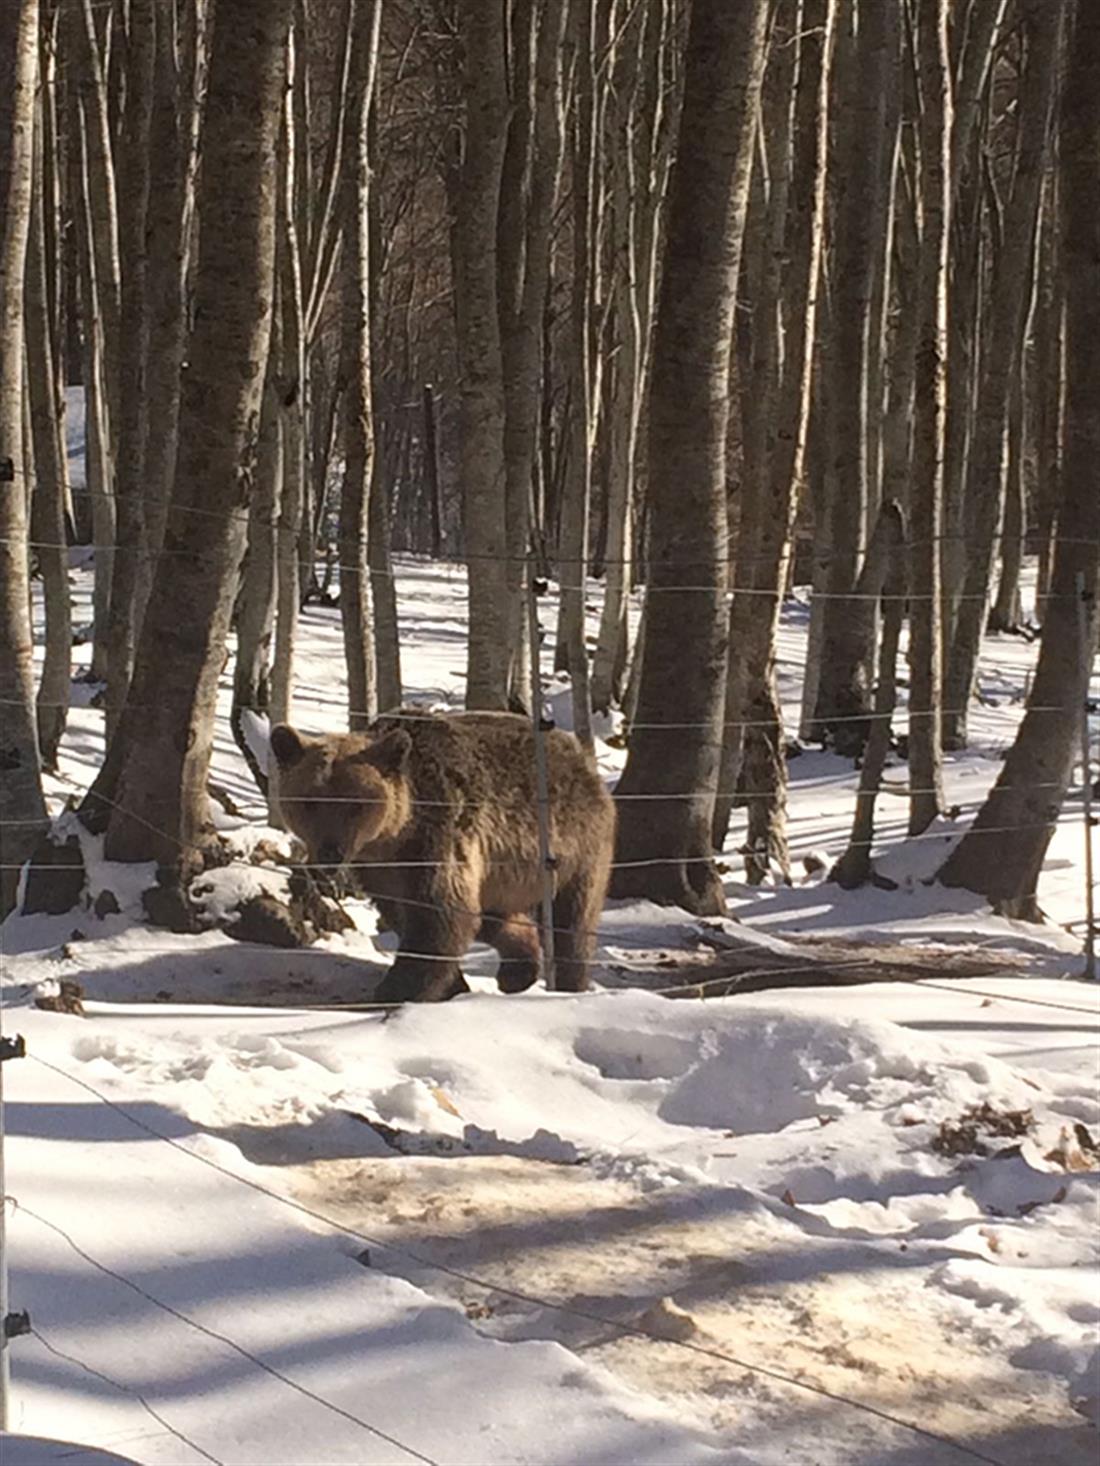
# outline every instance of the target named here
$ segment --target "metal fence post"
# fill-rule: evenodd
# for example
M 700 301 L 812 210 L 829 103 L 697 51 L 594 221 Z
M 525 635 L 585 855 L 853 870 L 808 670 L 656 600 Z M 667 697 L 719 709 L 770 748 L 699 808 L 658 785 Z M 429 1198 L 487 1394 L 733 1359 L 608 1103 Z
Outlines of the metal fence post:
M 532 561 L 528 582 L 528 610 L 531 659 L 532 715 L 535 753 L 539 847 L 542 874 L 542 928 L 541 933 L 544 977 L 548 988 L 554 988 L 554 938 L 553 911 L 555 862 L 550 846 L 548 773 L 545 735 L 552 725 L 544 721 L 540 670 L 541 634 L 538 613 L 538 597 L 547 590 L 547 582 L 535 575 Z
M 1095 980 L 1097 976 L 1096 955 L 1096 934 L 1092 832 L 1095 823 L 1092 811 L 1092 780 L 1089 719 L 1089 705 L 1088 686 L 1092 668 L 1088 632 L 1089 593 L 1086 589 L 1084 574 L 1079 572 L 1076 579 L 1080 652 L 1082 660 L 1082 692 L 1080 714 L 1080 722 L 1085 850 L 1085 908 L 1086 924 L 1085 947 L 1085 973 L 1087 978 Z

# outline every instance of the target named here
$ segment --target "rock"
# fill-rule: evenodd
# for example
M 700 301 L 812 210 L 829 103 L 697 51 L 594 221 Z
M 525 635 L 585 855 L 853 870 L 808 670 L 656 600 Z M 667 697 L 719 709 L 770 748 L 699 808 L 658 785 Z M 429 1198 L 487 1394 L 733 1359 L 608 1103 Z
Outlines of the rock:
M 96 897 L 93 907 L 94 914 L 101 919 L 111 915 L 120 914 L 120 908 L 117 898 L 111 890 L 104 888 Z
M 681 1342 L 694 1336 L 699 1330 L 693 1317 L 679 1306 L 668 1296 L 656 1301 L 637 1321 L 637 1327 L 652 1337 L 670 1341 Z
M 33 850 L 27 875 L 22 910 L 24 914 L 61 914 L 79 906 L 85 887 L 86 877 L 79 839 L 74 834 L 60 844 L 48 835 Z
M 237 940 L 262 944 L 280 948 L 295 948 L 305 946 L 312 936 L 306 924 L 292 908 L 269 893 L 264 893 L 245 900 L 237 909 L 238 919 L 224 928 L 226 934 Z
M 200 928 L 195 910 L 177 884 L 161 883 L 142 892 L 141 900 L 147 919 L 151 925 L 179 934 L 190 934 L 198 932 Z

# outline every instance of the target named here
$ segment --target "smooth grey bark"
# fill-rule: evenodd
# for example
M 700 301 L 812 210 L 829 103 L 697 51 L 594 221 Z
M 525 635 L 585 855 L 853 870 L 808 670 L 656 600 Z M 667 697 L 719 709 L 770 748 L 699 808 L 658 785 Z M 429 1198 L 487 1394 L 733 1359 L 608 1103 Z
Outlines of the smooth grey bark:
M 108 696 L 106 716 L 108 739 L 116 726 L 130 685 L 137 630 L 138 590 L 145 537 L 145 491 L 144 454 L 147 417 L 146 378 L 149 338 L 146 288 L 148 255 L 146 233 L 151 171 L 150 145 L 155 57 L 154 0 L 131 0 L 127 41 L 125 97 L 118 175 L 118 216 L 121 262 L 117 398 L 116 552 L 111 587 L 107 674 Z
M 180 11 L 178 30 L 169 25 L 166 10 L 156 10 L 154 93 L 150 130 L 151 179 L 146 214 L 147 245 L 146 294 L 148 349 L 146 363 L 143 456 L 143 550 L 136 593 L 135 627 L 140 630 L 162 539 L 176 463 L 182 367 L 187 325 L 185 297 L 189 260 L 189 237 L 197 159 L 197 116 L 204 45 L 198 6 L 194 1 Z
M 538 433 L 538 414 L 543 386 L 543 320 L 549 283 L 553 209 L 559 186 L 562 156 L 562 54 L 567 6 L 564 0 L 521 0 L 513 19 L 514 53 L 513 104 L 503 162 L 498 225 L 500 327 L 503 369 L 505 486 L 507 537 L 509 695 L 513 704 L 529 706 L 532 692 L 526 633 L 526 594 Z
M 84 817 L 93 824 L 106 823 L 106 855 L 115 860 L 156 860 L 167 870 L 169 885 L 183 881 L 200 862 L 214 832 L 208 821 L 207 783 L 218 685 L 245 536 L 245 515 L 253 488 L 273 294 L 277 138 L 291 0 L 272 0 L 258 8 L 249 0 L 219 0 L 214 15 L 204 127 L 203 166 L 197 200 L 200 236 L 195 282 L 195 321 L 189 339 L 180 418 L 180 448 L 162 555 L 154 577 L 135 663 L 131 696 L 108 750 L 107 760 L 85 801 Z
M 907 579 L 905 565 L 905 522 L 899 507 L 888 501 L 883 507 L 886 558 L 888 566 L 883 586 L 884 602 L 878 658 L 878 674 L 874 691 L 873 714 L 862 761 L 851 835 L 847 849 L 830 874 L 830 878 L 846 889 L 855 889 L 872 878 L 871 848 L 873 843 L 875 806 L 891 743 L 891 720 L 896 707 L 897 661 L 904 614 L 904 599 Z
M 1037 883 L 1078 752 L 1080 713 L 1096 653 L 1098 632 L 1097 595 L 1100 590 L 1100 495 L 1096 490 L 1096 466 L 1100 458 L 1100 354 L 1096 350 L 1100 321 L 1100 11 L 1090 0 L 1079 0 L 1073 10 L 1059 128 L 1061 241 L 1067 309 L 1065 431 L 1059 526 L 1040 652 L 1028 707 L 998 779 L 970 829 L 948 859 L 939 878 L 948 886 L 964 886 L 985 895 L 1004 915 L 1038 919 Z M 1079 577 L 1085 589 L 1084 617 L 1080 617 Z
M 375 450 L 372 392 L 369 196 L 370 174 L 368 123 L 377 62 L 381 1 L 356 6 L 352 60 L 351 111 L 344 163 L 344 220 L 342 276 L 341 371 L 344 401 L 344 440 L 345 468 L 339 515 L 340 604 L 348 682 L 349 725 L 352 730 L 366 727 L 378 713 L 377 684 L 368 559 L 369 507 Z
M 107 675 L 109 613 L 114 559 L 115 526 L 113 437 L 109 396 L 105 314 L 100 308 L 100 277 L 94 215 L 89 113 L 91 108 L 79 79 L 68 87 L 70 133 L 71 137 L 70 186 L 78 267 L 80 330 L 85 407 L 86 474 L 94 546 L 93 641 L 90 680 L 105 683 Z M 82 24 L 74 8 L 66 10 L 72 26 Z M 72 32 L 65 32 L 72 43 Z
M 368 566 L 370 571 L 375 645 L 378 703 L 381 711 L 396 709 L 402 702 L 402 680 L 396 586 L 391 554 L 392 486 L 395 478 L 385 471 L 383 456 L 376 453 L 373 464 L 368 513 Z M 371 270 L 372 396 L 377 400 L 379 389 L 378 361 L 383 357 L 379 341 L 379 325 L 382 313 L 381 280 L 383 253 L 379 190 L 372 187 L 368 201 Z M 374 98 L 368 119 L 368 143 L 372 177 L 378 172 L 377 102 Z
M 725 909 L 721 881 L 712 859 L 711 831 L 721 752 L 727 634 L 725 598 L 727 575 L 726 449 L 730 406 L 730 353 L 769 5 L 763 1 L 730 7 L 721 0 L 695 0 L 690 17 L 677 153 L 670 182 L 665 259 L 655 326 L 648 448 L 649 490 L 648 584 L 645 645 L 628 759 L 617 792 L 657 794 L 666 798 L 619 801 L 618 858 L 612 889 L 619 896 L 648 896 L 701 914 Z
M 271 723 L 291 722 L 295 643 L 301 600 L 298 542 L 305 501 L 306 459 L 305 417 L 308 387 L 304 289 L 297 223 L 296 178 L 297 135 L 294 101 L 299 66 L 298 39 L 293 30 L 288 45 L 287 74 L 279 164 L 278 235 L 276 257 L 279 283 L 278 306 L 280 310 L 278 395 L 281 415 L 282 469 L 276 548 L 276 624 L 270 684 Z
M 77 82 L 85 126 L 87 202 L 91 241 L 95 256 L 96 308 L 103 321 L 103 373 L 106 407 L 105 417 L 111 433 L 111 492 L 114 486 L 114 448 L 118 427 L 119 405 L 118 399 L 121 349 L 121 267 L 117 195 L 111 123 L 108 101 L 108 82 L 95 21 L 94 0 L 71 0 L 73 51 L 77 61 Z
M 279 497 L 282 477 L 282 449 L 275 335 L 273 331 L 260 418 L 255 488 L 249 511 L 247 548 L 236 609 L 236 649 L 230 725 L 236 742 L 262 794 L 268 795 L 268 776 L 260 766 L 248 742 L 243 716 L 246 710 L 271 720 L 271 651 L 276 611 L 276 571 Z
M 498 217 L 508 113 L 505 6 L 480 0 L 461 0 L 459 11 L 461 36 L 464 50 L 462 84 L 465 118 L 464 147 L 452 238 L 460 386 L 460 479 L 469 607 L 466 704 L 471 709 L 505 709 L 508 705 L 509 640 L 508 636 L 507 509 L 504 444 L 505 408 L 498 288 Z
M 609 439 L 603 604 L 592 669 L 592 704 L 604 713 L 622 699 L 629 655 L 628 598 L 634 566 L 633 519 L 658 272 L 658 250 L 671 155 L 669 116 L 674 100 L 668 58 L 675 45 L 671 36 L 672 10 L 667 2 L 637 10 L 640 37 L 634 37 L 632 15 L 618 47 L 619 84 L 613 89 L 609 133 L 612 179 L 610 207 L 614 245 L 612 317 L 614 347 L 608 431 Z
M 68 466 L 64 446 L 58 374 L 49 298 L 46 216 L 46 149 L 48 142 L 44 127 L 44 97 L 37 100 L 31 216 L 26 259 L 25 322 L 29 400 L 35 467 L 34 481 L 29 485 L 31 497 L 31 529 L 43 586 L 45 637 L 43 665 L 37 695 L 37 726 L 40 757 L 44 767 L 55 769 L 60 741 L 66 724 L 71 686 L 72 636 L 65 506 L 68 500 Z
M 1044 169 L 1048 158 L 1063 10 L 1042 0 L 1020 0 L 1028 51 L 1018 105 L 1016 161 L 1010 196 L 1005 205 L 1000 249 L 995 256 L 975 408 L 963 527 L 966 538 L 966 571 L 961 584 L 944 684 L 944 747 L 956 750 L 967 742 L 967 709 L 973 689 L 982 634 L 985 628 L 996 537 L 1003 508 L 1006 422 L 1012 382 L 1019 368 L 1032 293 L 1032 268 Z
M 910 556 L 910 710 L 909 751 L 910 803 L 909 834 L 920 835 L 943 810 L 942 723 L 943 691 L 941 601 L 943 511 L 948 359 L 947 303 L 950 222 L 952 119 L 947 0 L 922 0 L 917 15 L 916 63 L 920 82 L 919 123 L 920 246 L 916 297 L 917 329 L 910 522 L 912 542 Z
M 1022 619 L 1020 592 L 1020 578 L 1023 565 L 1026 504 L 1025 445 L 1025 384 L 1026 366 L 1022 366 L 1012 389 L 1008 416 L 1005 503 L 1003 523 L 1000 539 L 1000 571 L 997 590 L 989 616 L 988 629 L 995 632 L 1011 632 L 1020 630 Z
M 726 724 L 714 825 L 714 848 L 723 848 L 739 781 L 748 785 L 748 844 L 754 879 L 774 863 L 787 875 L 786 798 L 787 777 L 782 718 L 774 669 L 780 610 L 788 574 L 793 529 L 805 471 L 824 225 L 830 80 L 836 11 L 834 0 L 808 0 L 791 11 L 790 51 L 798 69 L 790 79 L 780 72 L 779 98 L 791 86 L 794 100 L 790 160 L 771 170 L 776 187 L 768 208 L 781 212 L 771 223 L 770 260 L 756 298 L 763 312 L 778 298 L 784 302 L 782 338 L 769 328 L 753 334 L 753 355 L 759 354 L 765 388 L 760 403 L 752 403 L 753 388 L 740 395 L 751 429 L 746 435 L 746 458 L 735 574 L 738 588 L 730 608 L 730 636 L 725 709 Z M 785 167 L 790 179 L 779 186 L 779 175 Z
M 1036 311 L 1035 388 L 1038 399 L 1033 408 L 1035 415 L 1035 507 L 1039 557 L 1036 612 L 1040 626 L 1043 622 L 1052 566 L 1053 542 L 1057 527 L 1058 483 L 1061 465 L 1062 426 L 1064 397 L 1064 354 L 1065 332 L 1064 276 L 1060 267 L 1057 172 L 1046 189 L 1041 244 L 1038 294 Z
M 38 0 L 22 0 L 0 7 L 0 340 L 4 343 L 0 355 L 0 705 L 4 710 L 0 734 L 0 920 L 7 916 L 16 901 L 20 868 L 48 824 L 38 763 L 29 603 L 26 490 L 23 447 L 24 276 L 31 205 L 34 102 L 38 68 Z
M 569 672 L 574 732 L 586 748 L 592 749 L 590 670 L 585 626 L 592 490 L 603 382 L 602 313 L 599 300 L 603 225 L 607 202 L 601 145 L 607 90 L 600 85 L 599 62 L 611 44 L 611 8 L 607 0 L 573 10 L 576 70 L 571 147 L 572 210 L 572 275 L 567 346 L 573 407 L 568 419 L 567 468 L 562 502 L 558 560 L 561 584 L 555 668 Z
M 878 275 L 884 266 L 887 223 L 889 153 L 883 145 L 898 50 L 898 9 L 874 0 L 843 0 L 838 20 L 834 122 L 835 165 L 830 173 L 832 231 L 831 266 L 833 297 L 827 348 L 828 376 L 827 419 L 828 448 L 823 525 L 826 552 L 820 657 L 814 726 L 825 734 L 870 711 L 869 650 L 873 650 L 873 625 L 868 627 L 865 604 L 849 599 L 859 576 L 871 507 L 881 496 L 872 480 L 870 415 L 881 410 L 871 399 L 872 357 L 882 336 L 874 315 Z M 858 645 L 860 653 L 853 662 L 851 649 Z

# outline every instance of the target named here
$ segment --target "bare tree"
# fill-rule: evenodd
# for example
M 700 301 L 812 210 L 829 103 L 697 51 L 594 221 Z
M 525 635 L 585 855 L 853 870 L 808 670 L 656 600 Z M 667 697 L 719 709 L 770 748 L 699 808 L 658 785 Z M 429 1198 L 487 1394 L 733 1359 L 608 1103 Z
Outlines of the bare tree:
M 615 54 L 616 70 L 607 129 L 611 176 L 610 200 L 612 267 L 610 395 L 607 432 L 609 437 L 605 548 L 605 591 L 592 675 L 592 705 L 603 712 L 622 699 L 628 660 L 627 605 L 634 564 L 633 521 L 641 445 L 642 417 L 649 371 L 662 214 L 671 159 L 678 51 L 674 5 L 664 0 L 658 5 L 639 7 L 626 15 Z
M 122 860 L 156 860 L 169 871 L 169 887 L 195 867 L 213 833 L 208 822 L 207 782 L 217 687 L 245 534 L 244 516 L 253 486 L 274 277 L 275 161 L 291 0 L 276 0 L 257 8 L 248 0 L 219 0 L 214 16 L 204 130 L 203 167 L 197 204 L 200 227 L 194 316 L 181 404 L 180 448 L 162 555 L 156 570 L 139 643 L 131 692 L 103 767 L 85 802 L 85 819 L 107 824 L 107 856 Z
M 504 431 L 507 537 L 509 695 L 513 703 L 527 704 L 532 695 L 525 637 L 527 558 L 530 543 L 543 364 L 543 321 L 549 280 L 553 209 L 561 170 L 563 117 L 562 56 L 567 5 L 564 0 L 519 0 L 513 19 L 513 103 L 503 164 L 498 225 L 500 321 L 505 414 Z
M 803 479 L 809 419 L 824 219 L 830 78 L 836 7 L 832 0 L 808 0 L 805 5 L 789 6 L 777 56 L 781 64 L 768 87 L 773 109 L 793 105 L 785 127 L 767 128 L 781 152 L 770 159 L 768 191 L 761 188 L 762 234 L 767 233 L 752 306 L 752 369 L 741 402 L 747 430 L 735 567 L 737 589 L 730 609 L 730 637 L 720 789 L 715 808 L 714 843 L 718 850 L 724 844 L 738 782 L 744 772 L 749 791 L 748 869 L 751 879 L 761 879 L 774 861 L 785 874 L 788 865 L 785 823 L 787 770 L 775 667 L 780 608 L 787 581 L 793 526 Z
M 127 348 L 118 352 L 118 387 L 116 514 L 116 553 L 112 577 L 108 642 L 108 733 L 115 727 L 128 690 L 133 663 L 141 563 L 145 534 L 144 495 L 145 491 L 144 458 L 146 411 L 146 364 L 149 346 L 146 225 L 150 191 L 150 141 L 156 44 L 153 0 L 131 0 L 127 44 L 125 99 L 120 157 L 118 210 L 121 266 L 120 329 Z
M 870 424 L 882 409 L 874 394 L 882 329 L 874 308 L 881 310 L 884 296 L 879 279 L 885 264 L 889 198 L 888 173 L 894 145 L 887 134 L 888 105 L 898 59 L 898 8 L 871 0 L 842 0 L 837 37 L 835 131 L 835 167 L 831 170 L 832 210 L 831 274 L 833 297 L 827 338 L 827 467 L 819 544 L 825 572 L 815 587 L 825 592 L 818 602 L 822 624 L 819 680 L 816 691 L 815 727 L 839 736 L 856 725 L 849 721 L 870 711 L 870 655 L 873 651 L 873 627 L 866 604 L 852 598 L 880 495 L 879 466 L 871 447 L 874 437 Z
M 1006 426 L 1013 378 L 1019 369 L 1032 292 L 1034 254 L 1044 166 L 1048 157 L 1063 9 L 1040 0 L 1020 0 L 1027 51 L 1016 113 L 1015 164 L 999 232 L 1001 244 L 995 254 L 982 346 L 963 519 L 966 548 L 966 570 L 960 585 L 944 685 L 944 743 L 949 749 L 966 746 L 967 708 L 973 688 L 982 633 L 985 627 L 994 549 L 1004 501 Z
M 951 89 L 946 0 L 922 0 L 917 18 L 916 61 L 919 78 L 919 170 L 920 244 L 916 301 L 916 347 L 911 492 L 912 556 L 911 560 L 909 769 L 911 790 L 909 833 L 920 834 L 942 810 L 942 674 L 941 565 L 947 373 L 947 294 L 951 188 Z
M 1045 854 L 1068 787 L 1076 752 L 1080 714 L 1097 648 L 1097 595 L 1100 590 L 1100 495 L 1096 491 L 1095 474 L 1100 455 L 1100 353 L 1095 349 L 1100 325 L 1100 84 L 1100 10 L 1089 0 L 1076 0 L 1059 129 L 1061 240 L 1066 296 L 1066 401 L 1059 529 L 1038 664 L 1026 713 L 997 783 L 941 872 L 942 882 L 984 893 L 1004 914 L 1033 919 L 1039 915 L 1036 888 Z
M 378 0 L 359 0 L 355 10 L 349 133 L 346 153 L 341 366 L 344 388 L 345 472 L 341 495 L 339 539 L 341 613 L 348 678 L 349 726 L 353 729 L 366 727 L 377 714 L 377 687 L 368 562 L 369 503 L 375 450 L 372 399 L 370 312 L 371 270 L 368 213 L 370 180 L 368 122 L 377 61 L 381 6 Z
M 685 62 L 685 90 L 668 208 L 667 243 L 655 330 L 649 433 L 649 596 L 637 712 L 619 796 L 643 793 L 665 798 L 621 799 L 616 895 L 648 895 L 702 913 L 725 908 L 720 879 L 711 859 L 711 832 L 721 744 L 726 656 L 726 443 L 729 414 L 729 363 L 738 272 L 748 196 L 754 127 L 762 75 L 768 5 L 762 0 L 731 7 L 722 0 L 697 0 L 692 9 Z
M 29 604 L 26 492 L 23 445 L 23 407 L 24 274 L 32 197 L 34 102 L 38 70 L 38 0 L 20 0 L 0 7 L 0 336 L 5 346 L 0 352 L 0 704 L 4 709 L 0 751 L 0 920 L 9 913 L 16 899 L 20 867 L 46 826 L 46 815 L 38 764 Z
M 63 437 L 63 412 L 49 277 L 53 259 L 50 249 L 52 231 L 47 231 L 47 215 L 54 212 L 52 181 L 55 160 L 50 153 L 53 130 L 46 127 L 47 111 L 52 105 L 56 76 L 51 47 L 45 45 L 41 60 L 45 86 L 40 89 L 36 112 L 33 187 L 26 267 L 26 315 L 27 381 L 36 477 L 30 487 L 32 536 L 43 585 L 45 628 L 44 656 L 37 703 L 38 743 L 43 766 L 54 769 L 69 707 L 72 652 L 72 637 L 66 523 L 69 483 Z
M 507 135 L 506 31 L 504 6 L 479 0 L 461 0 L 459 9 L 463 47 L 464 149 L 453 238 L 456 320 L 461 380 L 460 468 L 465 549 L 469 571 L 469 627 L 466 701 L 469 708 L 505 708 L 508 704 L 508 662 L 507 509 L 504 446 L 504 394 L 498 295 L 498 217 L 501 179 Z

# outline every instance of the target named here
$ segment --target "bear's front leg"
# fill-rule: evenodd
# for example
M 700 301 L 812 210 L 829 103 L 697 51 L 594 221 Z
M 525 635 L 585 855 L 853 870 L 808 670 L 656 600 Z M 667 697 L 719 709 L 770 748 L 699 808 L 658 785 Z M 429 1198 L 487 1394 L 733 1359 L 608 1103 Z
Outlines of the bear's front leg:
M 452 961 L 442 960 L 434 961 L 399 952 L 385 978 L 373 996 L 373 1000 L 382 1003 L 425 1002 L 442 1002 L 470 990 L 457 960 Z
M 391 969 L 375 994 L 378 1002 L 441 1002 L 470 990 L 461 971 L 460 960 L 472 943 L 479 924 L 479 914 L 463 902 L 456 901 L 443 904 L 408 905 L 402 912 L 400 947 Z

